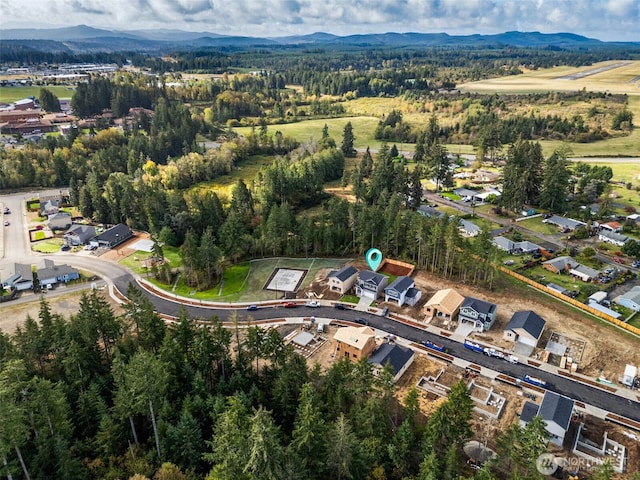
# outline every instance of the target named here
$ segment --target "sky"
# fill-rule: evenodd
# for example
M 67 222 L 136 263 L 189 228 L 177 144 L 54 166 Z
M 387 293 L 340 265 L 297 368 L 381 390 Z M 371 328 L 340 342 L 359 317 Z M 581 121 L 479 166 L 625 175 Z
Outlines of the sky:
M 501 33 L 507 31 L 539 31 L 545 33 L 570 32 L 606 41 L 640 41 L 640 0 L 0 0 L 0 29 L 19 28 L 46 28 L 85 25 L 113 30 L 168 29 L 259 37 L 274 37 L 311 33 L 320 31 L 341 35 L 392 32 L 448 33 L 454 35 Z

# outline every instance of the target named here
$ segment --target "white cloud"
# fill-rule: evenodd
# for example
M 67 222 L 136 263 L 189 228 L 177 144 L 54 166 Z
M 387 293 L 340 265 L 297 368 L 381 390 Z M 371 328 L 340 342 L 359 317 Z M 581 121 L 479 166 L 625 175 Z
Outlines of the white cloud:
M 392 31 L 445 32 L 452 34 L 495 33 L 513 30 L 552 32 L 568 31 L 606 40 L 640 41 L 640 0 L 349 0 L 193 0 L 0 0 L 1 28 L 67 26 L 85 24 L 97 27 L 124 30 L 163 28 L 256 36 L 275 36 L 323 31 L 339 34 L 367 33 Z

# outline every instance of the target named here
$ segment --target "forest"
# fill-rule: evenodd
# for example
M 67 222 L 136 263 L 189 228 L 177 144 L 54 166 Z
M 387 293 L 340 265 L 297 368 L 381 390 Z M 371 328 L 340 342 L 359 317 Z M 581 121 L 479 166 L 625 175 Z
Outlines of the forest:
M 499 116 L 494 111 L 507 109 L 499 97 L 458 95 L 461 111 L 475 113 L 456 125 L 440 125 L 435 113 L 424 126 L 404 124 L 401 111 L 388 111 L 381 120 L 379 138 L 385 141 L 377 152 L 355 153 L 353 126 L 348 121 L 338 143 L 325 127 L 319 139 L 301 143 L 277 130 L 280 122 L 347 115 L 343 104 L 348 98 L 394 96 L 451 104 L 450 90 L 462 81 L 562 63 L 583 65 L 604 59 L 610 53 L 522 49 L 392 51 L 375 49 L 289 52 L 187 52 L 174 54 L 170 60 L 136 54 L 125 58 L 155 74 L 120 72 L 111 77 L 95 76 L 78 85 L 70 103 L 80 119 L 67 136 L 49 136 L 40 143 L 0 151 L 0 188 L 7 190 L 42 187 L 69 187 L 72 202 L 92 223 L 122 223 L 150 233 L 161 256 L 161 244 L 180 248 L 181 272 L 164 267 L 154 273 L 159 281 L 170 284 L 179 273 L 189 286 L 201 291 L 217 284 L 225 267 L 251 258 L 282 255 L 306 257 L 360 255 L 374 244 L 385 254 L 450 280 L 492 288 L 497 273 L 492 265 L 501 259 L 487 227 L 473 241 L 460 235 L 458 217 L 427 218 L 419 213 L 425 180 L 433 180 L 436 192 L 452 186 L 452 166 L 457 160 L 444 145 L 455 137 L 473 140 L 479 160 L 503 166 L 503 200 L 494 209 L 516 211 L 527 205 L 584 216 L 579 206 L 603 198 L 598 215 L 606 215 L 611 168 L 585 165 L 572 166 L 563 147 L 544 159 L 538 138 L 551 135 L 579 141 L 634 128 L 624 97 L 609 97 L 611 129 L 594 130 L 585 118 L 523 115 Z M 513 426 L 496 438 L 498 458 L 476 471 L 466 464 L 461 446 L 471 437 L 471 401 L 461 382 L 428 418 L 419 411 L 415 388 L 403 402 L 396 400 L 389 370 L 376 377 L 369 362 L 338 361 L 324 372 L 287 347 L 277 329 L 263 329 L 238 315 L 226 326 L 217 318 L 193 319 L 183 312 L 177 322 L 167 325 L 132 285 L 123 315 L 116 315 L 98 291 L 83 295 L 76 313 L 67 318 L 52 313 L 46 301 L 41 302 L 38 318 L 28 317 L 12 336 L 0 332 L 0 472 L 8 478 L 43 479 L 326 479 L 538 479 L 535 460 L 546 448 L 546 432 L 541 422 Z M 227 195 L 211 188 L 219 177 L 248 166 L 258 155 L 270 159 L 254 176 L 237 180 Z M 69 57 L 7 49 L 0 58 L 58 62 Z M 213 81 L 180 81 L 180 70 L 223 74 Z M 410 163 L 391 142 L 414 141 L 416 151 Z M 44 85 L 39 100 L 54 112 L 61 106 Z M 83 61 L 126 61 L 123 55 L 99 54 L 82 57 Z M 329 194 L 324 187 L 329 183 L 349 189 L 350 198 Z M 593 478 L 613 478 L 607 463 L 595 471 Z M 253 125 L 249 135 L 236 136 L 233 125 Z M 204 150 L 202 138 L 220 141 L 221 147 Z M 228 74 L 238 69 L 257 69 L 258 74 Z
M 540 479 L 534 460 L 546 450 L 547 433 L 539 417 L 522 429 L 516 423 L 496 439 L 499 457 L 475 472 L 465 462 L 461 447 L 472 435 L 471 420 L 472 402 L 462 381 L 454 386 L 449 396 L 427 419 L 420 411 L 415 386 L 401 404 L 394 396 L 393 374 L 387 368 L 377 377 L 366 359 L 353 363 L 344 358 L 323 372 L 318 364 L 312 365 L 286 345 L 277 329 L 264 329 L 237 315 L 226 327 L 216 317 L 195 320 L 183 312 L 177 322 L 167 326 L 140 292 L 130 285 L 124 313 L 117 317 L 99 291 L 83 294 L 77 312 L 68 318 L 53 313 L 43 298 L 37 319 L 29 317 L 12 337 L 0 332 L 0 472 L 8 478 L 173 480 L 202 479 L 355 479 Z M 614 471 L 606 463 L 590 478 L 609 479 Z

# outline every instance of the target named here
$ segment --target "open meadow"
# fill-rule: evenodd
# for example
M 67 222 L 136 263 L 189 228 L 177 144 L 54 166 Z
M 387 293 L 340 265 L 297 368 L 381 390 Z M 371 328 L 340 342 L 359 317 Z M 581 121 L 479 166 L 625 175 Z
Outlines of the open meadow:
M 30 97 L 38 98 L 41 87 L 39 86 L 3 86 L 0 90 L 0 102 L 7 103 L 15 102 L 15 101 Z M 75 90 L 75 87 L 65 86 L 45 86 L 49 90 L 60 99 L 71 99 Z

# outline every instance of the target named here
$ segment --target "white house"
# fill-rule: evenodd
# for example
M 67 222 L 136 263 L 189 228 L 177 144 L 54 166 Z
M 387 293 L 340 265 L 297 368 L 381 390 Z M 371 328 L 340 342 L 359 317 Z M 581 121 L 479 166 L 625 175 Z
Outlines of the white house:
M 481 231 L 480 227 L 472 222 L 464 219 L 460 219 L 459 225 L 459 229 L 462 234 L 469 237 L 473 237 L 478 235 Z
M 611 230 L 603 229 L 598 233 L 598 239 L 603 242 L 610 243 L 614 245 L 622 247 L 630 239 L 625 235 L 621 234 Z
M 415 288 L 415 284 L 414 280 L 406 276 L 398 277 L 384 289 L 385 295 L 385 302 L 394 302 L 401 306 L 406 303 L 412 306 L 421 298 L 421 291 Z M 412 292 L 413 289 L 417 292 Z M 415 293 L 412 296 L 411 293 Z
M 564 441 L 565 435 L 569 428 L 574 406 L 574 401 L 568 398 L 546 390 L 542 402 L 539 406 L 531 402 L 526 402 L 520 416 L 520 425 L 523 426 L 530 422 L 534 417 L 539 416 L 543 419 L 546 425 L 546 429 L 550 436 L 550 441 L 557 446 L 562 446 Z
M 345 295 L 356 283 L 358 276 L 358 272 L 356 268 L 350 265 L 347 265 L 336 271 L 330 272 L 327 277 L 328 283 L 331 291 L 335 291 Z
M 617 297 L 614 301 L 618 304 L 633 310 L 636 311 L 640 311 L 640 286 L 635 286 L 624 294 Z
M 415 355 L 411 349 L 401 347 L 392 343 L 384 343 L 367 359 L 374 367 L 374 373 L 377 377 L 388 363 L 389 364 L 396 382 L 404 373 L 414 361 Z

